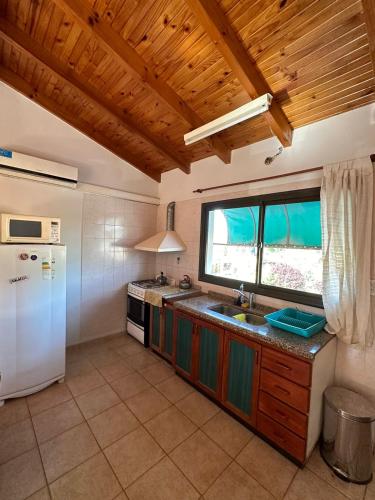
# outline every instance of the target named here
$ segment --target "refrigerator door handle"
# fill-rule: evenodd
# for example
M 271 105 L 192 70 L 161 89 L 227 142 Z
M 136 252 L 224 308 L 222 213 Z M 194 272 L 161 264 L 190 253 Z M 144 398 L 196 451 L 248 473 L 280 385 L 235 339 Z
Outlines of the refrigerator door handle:
M 9 279 L 9 283 L 12 284 L 14 284 L 21 281 L 28 280 L 29 278 L 29 276 L 25 275 L 21 276 L 19 276 L 15 278 Z

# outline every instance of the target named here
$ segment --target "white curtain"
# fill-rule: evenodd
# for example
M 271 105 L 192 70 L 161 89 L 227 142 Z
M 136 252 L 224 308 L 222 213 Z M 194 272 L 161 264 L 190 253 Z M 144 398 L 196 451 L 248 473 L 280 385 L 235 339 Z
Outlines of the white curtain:
M 371 316 L 370 283 L 373 204 L 373 168 L 370 157 L 362 159 L 342 162 L 324 167 L 321 194 L 322 243 L 323 265 L 323 303 L 328 324 L 327 330 L 336 335 L 346 344 L 360 344 L 364 346 L 372 346 L 373 336 Z

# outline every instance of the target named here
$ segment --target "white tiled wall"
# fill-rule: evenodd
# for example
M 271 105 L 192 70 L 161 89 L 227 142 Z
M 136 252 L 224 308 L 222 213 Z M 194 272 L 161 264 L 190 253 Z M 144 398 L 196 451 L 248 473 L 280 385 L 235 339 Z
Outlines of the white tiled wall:
M 81 303 L 81 341 L 82 341 L 123 330 L 126 311 L 125 296 L 125 286 L 130 281 L 153 277 L 155 272 L 155 254 L 133 250 L 133 246 L 138 242 L 155 233 L 157 206 L 99 195 L 85 194 L 83 206 L 82 243 L 82 280 Z

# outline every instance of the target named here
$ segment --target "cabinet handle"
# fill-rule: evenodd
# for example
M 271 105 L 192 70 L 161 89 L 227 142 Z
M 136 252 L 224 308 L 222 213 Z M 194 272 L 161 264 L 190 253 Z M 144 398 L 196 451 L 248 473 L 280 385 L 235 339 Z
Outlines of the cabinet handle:
M 282 392 L 287 395 L 290 395 L 290 392 L 284 388 L 278 385 L 275 385 L 274 387 Z
M 288 416 L 279 410 L 278 411 L 276 408 L 275 413 L 279 415 L 279 417 L 285 420 L 288 420 L 289 418 Z
M 258 364 L 259 354 L 257 350 L 255 352 L 255 362 L 257 366 Z
M 279 366 L 279 367 L 289 371 L 291 370 L 291 367 L 288 366 L 280 362 L 276 362 L 276 365 Z

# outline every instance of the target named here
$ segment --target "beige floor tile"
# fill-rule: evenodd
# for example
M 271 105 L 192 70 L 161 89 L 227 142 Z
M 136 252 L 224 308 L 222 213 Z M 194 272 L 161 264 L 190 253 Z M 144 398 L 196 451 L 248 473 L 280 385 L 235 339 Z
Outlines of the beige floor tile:
M 198 500 L 199 496 L 197 492 L 178 469 L 167 456 L 164 459 L 153 467 L 127 489 L 126 492 L 130 500 L 143 500 L 147 499 L 158 500 Z
M 366 486 L 365 500 L 375 500 L 375 481 L 374 479 Z
M 107 382 L 111 382 L 127 375 L 135 371 L 123 358 L 121 360 L 111 364 L 99 369 L 100 372 Z
M 123 401 L 128 399 L 146 389 L 150 388 L 151 386 L 140 374 L 136 373 L 132 373 L 115 381 L 110 384 L 115 391 Z
M 83 423 L 40 445 L 40 449 L 44 467 L 47 476 L 48 482 L 53 482 L 60 476 L 64 474 L 94 455 L 99 452 L 99 448 L 91 432 L 86 423 Z
M 179 467 L 201 494 L 204 494 L 207 490 L 229 464 L 231 460 L 229 456 L 225 453 L 210 439 L 202 432 L 199 430 L 176 448 L 169 456 L 175 463 Z
M 109 385 L 104 385 L 97 388 L 76 398 L 76 401 L 79 407 L 86 419 L 92 418 L 100 413 L 105 410 L 119 403 L 120 403 L 120 399 L 117 395 Z
M 156 387 L 165 397 L 173 403 L 175 403 L 194 391 L 193 387 L 185 382 L 178 376 L 175 375 L 158 384 Z
M 13 399 L 6 400 L 5 404 L 0 408 L 0 429 L 2 429 L 18 422 L 26 419 L 30 416 L 29 412 L 25 398 L 15 398 Z
M 306 466 L 322 479 L 330 484 L 342 493 L 349 498 L 353 500 L 362 500 L 364 496 L 366 487 L 365 485 L 360 485 L 348 482 L 341 479 L 335 475 L 333 471 L 329 468 L 320 455 L 318 446 L 313 452 Z
M 79 424 L 84 420 L 74 400 L 70 400 L 50 409 L 40 413 L 32 418 L 37 439 L 40 444 L 54 437 Z
M 116 351 L 119 354 L 124 357 L 134 356 L 138 354 L 146 352 L 146 351 L 143 345 L 138 342 L 131 342 L 133 343 L 129 343 L 124 346 L 117 348 Z
M 140 425 L 138 421 L 124 404 L 122 402 L 87 421 L 98 442 L 103 449 L 135 429 Z
M 123 492 L 121 493 L 119 494 L 121 495 L 116 496 L 114 500 L 128 500 L 128 499 L 127 495 Z
M 127 405 L 130 409 L 142 423 L 146 422 L 170 406 L 171 404 L 167 399 L 154 388 L 149 388 L 126 401 Z
M 66 380 L 68 380 L 73 377 L 81 375 L 95 371 L 95 367 L 94 366 L 88 359 L 84 358 L 82 360 L 74 362 L 68 363 L 66 365 L 66 377 L 65 375 Z
M 244 471 L 239 465 L 233 462 L 219 477 L 204 495 L 205 500 L 273 500 L 272 495 L 267 491 Z
M 113 349 L 118 349 L 133 342 L 133 340 L 129 335 L 125 334 L 122 334 L 118 336 L 108 340 L 105 345 L 110 348 Z
M 173 376 L 174 375 L 174 371 L 171 366 L 170 366 L 165 363 L 161 362 L 153 365 L 141 371 L 142 376 L 150 383 L 154 386 L 163 381 Z
M 146 423 L 145 426 L 162 448 L 168 453 L 182 442 L 194 432 L 197 428 L 186 416 L 175 407 L 174 406 L 169 408 Z
M 51 499 L 48 487 L 45 487 L 43 488 L 27 498 L 27 500 L 49 500 Z
M 265 488 L 273 494 L 277 499 L 282 498 L 291 482 L 297 470 L 297 466 L 255 435 L 248 444 L 240 453 L 236 459 L 239 464 L 254 478 Z
M 81 499 L 100 500 L 111 500 L 122 491 L 121 487 L 116 478 L 103 454 L 100 453 L 60 478 L 50 485 L 53 500 Z
M 27 500 L 50 500 L 51 497 L 50 496 L 49 491 L 47 487 L 45 487 L 43 488 L 27 498 Z
M 70 400 L 72 397 L 71 393 L 68 388 L 67 384 L 62 384 L 56 383 L 39 392 L 27 397 L 27 401 L 29 408 L 30 412 L 32 416 L 43 411 L 66 401 Z
M 70 390 L 75 397 L 82 394 L 88 392 L 93 389 L 101 386 L 105 384 L 105 380 L 100 374 L 97 370 L 87 373 L 74 377 L 68 379 L 67 384 Z
M 30 450 L 36 446 L 36 441 L 31 420 L 27 419 L 16 423 L 0 431 L 0 465 L 11 459 L 16 457 Z
M 82 350 L 80 345 L 77 345 L 73 346 L 68 346 L 66 350 L 66 362 L 67 364 L 79 362 L 85 358 L 85 356 Z
M 28 497 L 45 486 L 45 478 L 42 465 L 39 454 L 36 448 L 0 466 L 0 498 L 6 500 L 20 500 Z
M 124 489 L 127 487 L 145 472 L 159 461 L 164 455 L 163 451 L 151 437 L 144 428 L 141 427 L 127 435 L 109 447 L 104 451 Z
M 102 368 L 111 364 L 121 361 L 122 357 L 116 352 L 113 350 L 110 349 L 95 353 L 89 357 L 90 362 L 97 368 Z
M 250 440 L 254 436 L 253 433 L 233 418 L 224 412 L 220 411 L 202 427 L 202 430 L 228 453 L 233 458 L 237 456 L 238 454 Z
M 158 363 L 161 363 L 160 359 L 148 352 L 149 351 L 125 358 L 134 369 L 139 371 Z
M 183 399 L 177 402 L 175 405 L 197 425 L 200 426 L 207 422 L 211 418 L 220 411 L 218 407 L 201 394 L 197 392 L 193 392 Z
M 299 470 L 288 491 L 285 497 L 285 500 L 345 500 L 346 497 L 337 490 L 314 474 L 309 469 L 305 468 L 303 470 Z

